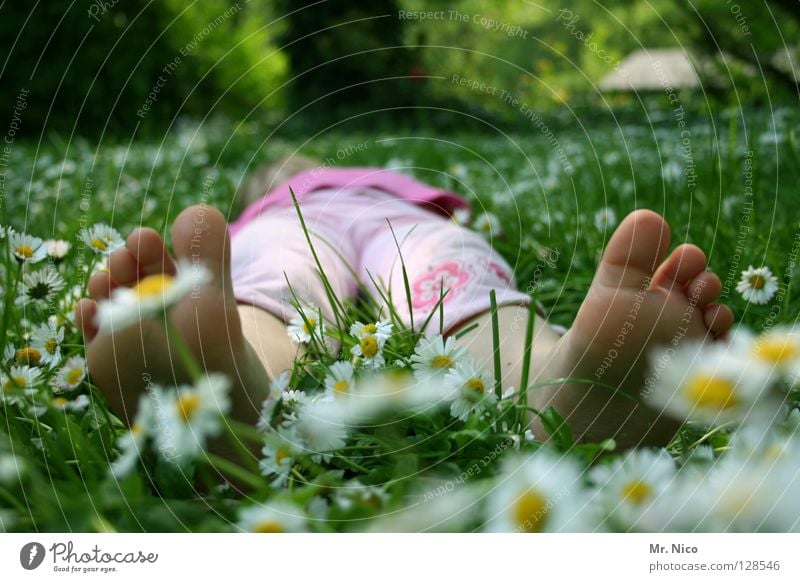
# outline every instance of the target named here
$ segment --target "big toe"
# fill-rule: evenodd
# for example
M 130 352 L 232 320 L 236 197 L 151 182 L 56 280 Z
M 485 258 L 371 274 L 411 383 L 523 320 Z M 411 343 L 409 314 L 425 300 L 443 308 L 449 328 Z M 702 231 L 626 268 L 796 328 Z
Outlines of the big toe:
M 200 262 L 210 271 L 216 281 L 228 281 L 230 258 L 230 242 L 227 223 L 222 213 L 214 207 L 203 205 L 196 205 L 183 210 L 176 219 L 173 225 L 172 232 L 173 249 L 177 258 L 193 264 Z
M 645 287 L 662 261 L 670 242 L 670 230 L 664 219 L 658 213 L 643 209 L 632 212 L 623 220 L 610 239 L 603 254 L 596 278 L 605 286 L 640 288 Z

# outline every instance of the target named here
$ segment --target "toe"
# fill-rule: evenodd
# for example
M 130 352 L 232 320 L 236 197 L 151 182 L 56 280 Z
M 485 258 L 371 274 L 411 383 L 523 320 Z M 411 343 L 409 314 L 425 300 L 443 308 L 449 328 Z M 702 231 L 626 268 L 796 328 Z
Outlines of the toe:
M 83 335 L 85 342 L 90 342 L 98 334 L 98 329 L 94 322 L 97 309 L 97 305 L 95 301 L 83 298 L 79 301 L 75 308 L 75 314 L 76 322 Z
M 139 265 L 133 254 L 126 246 L 113 252 L 109 258 L 109 272 L 113 280 L 120 285 L 132 285 L 137 281 L 139 274 Z
M 700 306 L 705 306 L 713 302 L 718 298 L 721 291 L 722 285 L 721 281 L 717 275 L 712 272 L 704 271 L 698 275 L 687 285 L 686 289 L 687 297 Z
M 707 262 L 705 255 L 699 247 L 691 244 L 680 244 L 659 267 L 653 277 L 652 285 L 669 289 L 676 285 L 681 286 L 687 285 L 705 269 Z
M 172 231 L 172 241 L 176 257 L 192 262 L 198 258 L 212 273 L 217 281 L 229 280 L 228 273 L 230 261 L 230 241 L 228 235 L 228 226 L 223 214 L 215 208 L 207 205 L 196 205 L 183 210 L 175 221 Z
M 101 301 L 109 298 L 115 286 L 114 282 L 108 272 L 104 271 L 100 271 L 92 275 L 87 286 L 88 292 L 91 298 L 95 301 Z
M 154 230 L 150 228 L 138 228 L 127 238 L 127 248 L 138 264 L 138 276 L 146 276 L 163 273 L 172 274 L 176 273 L 175 265 L 164 244 L 162 237 Z
M 637 210 L 628 215 L 613 234 L 604 252 L 598 272 L 599 279 L 603 284 L 613 286 L 642 287 L 652 275 L 656 268 L 661 262 L 670 242 L 670 233 L 668 225 L 660 215 L 649 210 Z
M 704 311 L 704 320 L 707 328 L 714 337 L 718 337 L 726 333 L 731 327 L 734 321 L 734 317 L 733 313 L 727 305 L 713 304 L 706 307 Z

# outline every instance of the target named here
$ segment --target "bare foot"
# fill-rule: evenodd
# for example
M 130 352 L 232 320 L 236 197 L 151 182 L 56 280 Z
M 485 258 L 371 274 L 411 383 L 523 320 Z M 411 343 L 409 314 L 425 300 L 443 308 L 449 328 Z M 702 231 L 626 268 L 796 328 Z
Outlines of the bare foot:
M 636 397 L 642 388 L 652 347 L 658 345 L 677 345 L 686 338 L 720 337 L 732 326 L 733 314 L 727 306 L 714 304 L 722 287 L 717 275 L 706 270 L 706 257 L 698 247 L 690 244 L 680 245 L 664 260 L 670 240 L 669 227 L 659 215 L 647 210 L 637 210 L 625 218 L 608 243 L 590 289 L 571 328 L 559 341 L 541 378 L 571 377 L 582 378 L 616 387 L 630 397 Z M 662 443 L 675 433 L 678 425 L 661 419 L 643 406 L 601 387 L 571 384 L 542 395 L 540 406 L 555 405 L 579 434 L 592 440 L 613 436 L 624 445 L 647 443 Z
M 268 377 L 243 334 L 230 277 L 230 242 L 224 217 L 218 210 L 207 206 L 193 206 L 183 211 L 172 226 L 172 242 L 176 257 L 190 263 L 200 261 L 212 274 L 212 280 L 198 291 L 187 296 L 170 310 L 168 318 L 205 370 L 225 373 L 234 383 L 232 417 L 247 422 L 254 422 L 267 391 Z M 91 277 L 88 286 L 92 299 L 83 299 L 76 308 L 76 316 L 87 344 L 87 364 L 94 382 L 102 389 L 116 413 L 126 421 L 132 421 L 139 397 L 149 382 L 172 383 L 188 381 L 187 371 L 183 369 L 176 351 L 171 349 L 161 321 L 146 320 L 118 332 L 97 330 L 94 321 L 98 303 L 108 299 L 113 289 L 120 286 L 133 287 L 140 279 L 153 274 L 174 274 L 177 267 L 157 231 L 140 227 L 128 237 L 126 247 L 117 250 L 110 256 L 108 272 L 99 272 Z

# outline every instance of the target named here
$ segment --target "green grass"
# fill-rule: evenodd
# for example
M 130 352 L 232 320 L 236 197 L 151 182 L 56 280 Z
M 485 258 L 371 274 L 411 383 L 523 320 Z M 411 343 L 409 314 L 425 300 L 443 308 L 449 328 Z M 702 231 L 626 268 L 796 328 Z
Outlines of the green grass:
M 267 157 L 298 151 L 341 165 L 393 166 L 431 183 L 466 194 L 477 214 L 486 211 L 498 215 L 503 231 L 493 242 L 515 268 L 519 287 L 537 295 L 553 322 L 568 326 L 589 286 L 598 257 L 611 231 L 595 224 L 595 213 L 609 207 L 619 219 L 634 208 L 650 208 L 665 215 L 673 228 L 672 245 L 694 241 L 707 251 L 710 265 L 723 279 L 724 298 L 745 325 L 756 330 L 794 321 L 798 311 L 796 257 L 800 236 L 800 151 L 797 114 L 781 110 L 774 118 L 755 113 L 743 127 L 734 114 L 680 127 L 667 111 L 658 122 L 560 131 L 550 144 L 538 131 L 525 135 L 409 135 L 327 134 L 310 138 L 264 140 L 254 127 L 231 128 L 220 122 L 199 128 L 186 124 L 159 140 L 100 145 L 78 140 L 67 142 L 54 136 L 41 143 L 13 143 L 5 178 L 1 221 L 21 232 L 73 242 L 69 256 L 58 268 L 69 285 L 52 309 L 16 306 L 18 268 L 12 259 L 4 261 L 4 345 L 22 347 L 28 329 L 54 314 L 65 327 L 64 356 L 82 353 L 82 339 L 66 315 L 74 299 L 81 296 L 96 256 L 79 252 L 79 229 L 103 221 L 124 234 L 140 224 L 165 232 L 180 209 L 200 201 L 215 205 L 232 218 L 241 210 L 233 194 L 247 172 Z M 0 485 L 0 525 L 15 530 L 126 530 L 225 531 L 233 529 L 241 499 L 226 489 L 212 486 L 197 493 L 186 479 L 155 463 L 118 482 L 106 470 L 122 427 L 108 411 L 98 390 L 87 381 L 81 390 L 93 398 L 86 414 L 47 413 L 38 420 L 7 405 L 0 409 L 0 455 L 12 452 L 26 464 L 22 477 Z M 327 465 L 299 464 L 283 497 L 313 512 L 314 497 L 329 503 L 326 520 L 312 527 L 323 531 L 372 527 L 370 503 L 355 502 L 346 509 L 335 504 L 329 489 L 353 478 L 382 490 L 384 508 L 401 507 L 406 496 L 460 474 L 503 445 L 511 434 L 479 420 L 456 423 L 444 415 L 393 423 L 390 429 L 362 431 Z M 734 290 L 740 271 L 750 265 L 768 265 L 780 280 L 779 294 L 766 306 L 749 305 Z M 294 376 L 292 386 L 313 392 L 323 382 L 327 355 L 321 354 L 321 363 L 309 360 L 309 371 Z M 417 338 L 402 329 L 388 344 L 386 359 L 402 367 Z M 474 482 L 476 497 L 484 494 L 499 464 L 491 464 Z M 547 416 L 561 447 L 571 447 L 571 435 L 559 432 L 560 418 Z M 679 455 L 705 434 L 687 430 L 675 450 Z M 583 463 L 608 443 L 575 448 L 573 454 Z M 260 501 L 276 495 L 264 480 L 251 497 Z M 724 431 L 708 438 L 712 445 L 724 447 Z M 396 446 L 410 437 L 414 445 L 400 455 Z M 458 529 L 480 527 L 480 519 L 472 517 Z M 691 158 L 680 146 L 688 135 Z M 200 483 L 209 467 L 198 466 Z M 691 168 L 691 186 L 683 172 Z

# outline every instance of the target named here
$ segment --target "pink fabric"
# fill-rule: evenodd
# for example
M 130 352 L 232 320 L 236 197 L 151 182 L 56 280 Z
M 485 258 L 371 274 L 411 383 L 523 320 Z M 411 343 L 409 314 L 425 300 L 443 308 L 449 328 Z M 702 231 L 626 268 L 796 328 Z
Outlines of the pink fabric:
M 271 191 L 262 198 L 249 206 L 237 220 L 230 224 L 229 230 L 232 236 L 236 234 L 246 225 L 268 208 L 291 204 L 290 187 L 299 201 L 303 201 L 307 194 L 317 190 L 328 189 L 336 190 L 345 189 L 352 190 L 370 188 L 386 192 L 404 200 L 449 217 L 455 209 L 468 208 L 467 202 L 455 193 L 432 187 L 400 173 L 376 167 L 331 168 L 319 167 L 298 174 Z
M 301 203 L 301 210 L 317 254 L 335 295 L 342 301 L 353 301 L 360 291 L 370 294 L 378 304 L 383 304 L 383 297 L 391 297 L 396 310 L 407 325 L 413 320 L 416 330 L 431 316 L 426 334 L 437 334 L 441 326 L 446 331 L 490 308 L 489 291 L 495 289 L 499 305 L 527 305 L 531 298 L 514 287 L 512 269 L 482 236 L 384 191 L 373 189 L 325 190 Z M 296 313 L 290 302 L 295 294 L 301 301 L 319 307 L 326 320 L 332 321 L 333 313 L 294 207 L 284 202 L 246 223 L 232 240 L 232 281 L 237 301 L 257 306 L 288 322 Z M 397 244 L 401 249 L 411 290 L 410 306 L 406 296 Z M 443 303 L 444 321 L 440 322 L 437 305 L 445 290 Z

